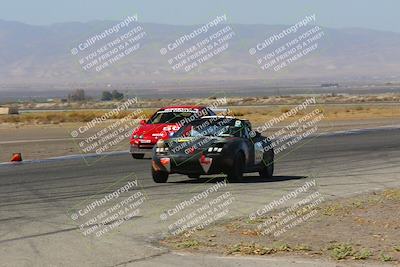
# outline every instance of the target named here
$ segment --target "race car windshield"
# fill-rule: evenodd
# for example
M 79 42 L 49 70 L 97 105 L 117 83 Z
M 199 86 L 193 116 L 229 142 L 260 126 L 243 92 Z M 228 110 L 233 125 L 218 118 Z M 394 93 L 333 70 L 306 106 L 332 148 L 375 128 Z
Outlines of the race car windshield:
M 152 124 L 171 123 L 178 123 L 182 121 L 184 119 L 189 117 L 195 113 L 195 111 L 191 112 L 175 112 L 171 111 L 171 112 L 164 111 L 160 111 L 153 115 L 146 124 Z
M 231 125 L 231 123 L 215 123 L 208 125 L 207 121 L 202 121 L 204 122 L 199 124 L 197 123 L 193 124 L 189 124 L 181 128 L 173 137 L 195 137 L 204 136 L 225 137 L 240 137 L 241 126 L 237 125 Z

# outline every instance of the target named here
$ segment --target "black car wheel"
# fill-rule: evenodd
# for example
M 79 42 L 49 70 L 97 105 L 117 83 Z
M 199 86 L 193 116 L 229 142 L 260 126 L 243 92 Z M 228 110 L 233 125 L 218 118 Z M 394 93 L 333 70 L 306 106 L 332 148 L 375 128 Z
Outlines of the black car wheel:
M 152 168 L 152 175 L 154 182 L 159 183 L 166 183 L 168 179 L 169 175 L 169 173 L 160 171 L 157 171 Z
M 228 180 L 231 182 L 240 182 L 242 179 L 245 167 L 245 159 L 243 153 L 239 152 L 235 157 L 234 159 L 234 163 L 231 169 L 228 173 Z
M 260 177 L 269 179 L 273 177 L 274 169 L 274 161 L 270 162 L 263 163 L 263 167 L 259 172 Z
M 142 154 L 131 154 L 134 159 L 143 159 L 144 157 L 144 153 Z

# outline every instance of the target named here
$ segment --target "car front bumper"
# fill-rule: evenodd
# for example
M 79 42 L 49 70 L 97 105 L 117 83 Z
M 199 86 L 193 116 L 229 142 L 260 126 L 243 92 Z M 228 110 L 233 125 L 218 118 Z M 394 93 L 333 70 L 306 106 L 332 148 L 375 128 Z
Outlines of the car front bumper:
M 133 154 L 143 154 L 147 156 L 151 156 L 152 154 L 152 149 L 154 145 L 155 144 L 142 144 L 138 145 L 132 144 L 130 146 L 130 153 Z
M 231 167 L 233 163 L 229 157 L 224 157 L 223 155 L 219 154 L 206 155 L 205 163 L 201 161 L 201 153 L 196 155 L 154 155 L 152 164 L 154 169 L 157 170 L 172 173 L 176 173 L 188 175 L 193 174 L 203 175 L 206 174 L 215 174 L 226 173 Z M 169 159 L 169 164 L 167 165 L 165 159 Z

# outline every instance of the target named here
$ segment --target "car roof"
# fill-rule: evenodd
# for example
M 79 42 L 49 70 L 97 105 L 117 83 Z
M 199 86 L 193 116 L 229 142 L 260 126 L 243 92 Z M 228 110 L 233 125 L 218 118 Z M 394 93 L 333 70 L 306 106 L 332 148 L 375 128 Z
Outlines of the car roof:
M 250 128 L 252 127 L 251 124 L 251 122 L 247 119 L 240 119 L 236 117 L 232 116 L 228 116 L 214 115 L 207 115 L 209 116 L 204 116 L 200 118 L 195 120 L 196 121 L 203 119 L 209 119 L 213 118 L 220 119 L 229 119 L 243 121 L 241 122 L 247 123 Z
M 226 118 L 238 120 L 246 122 L 250 122 L 249 121 L 248 119 L 241 119 L 233 116 L 229 116 L 215 115 L 210 115 L 206 116 L 202 116 L 200 119 L 216 118 L 220 119 L 224 119 Z
M 202 116 L 200 119 L 216 118 L 222 118 L 220 119 L 228 118 L 240 120 L 241 119 L 236 118 L 232 116 L 228 116 L 216 115 L 210 115 L 208 116 Z
M 169 106 L 161 108 L 160 110 L 169 109 L 177 109 L 181 108 L 192 109 L 201 109 L 205 108 L 205 106 L 189 105 L 179 105 L 175 106 Z

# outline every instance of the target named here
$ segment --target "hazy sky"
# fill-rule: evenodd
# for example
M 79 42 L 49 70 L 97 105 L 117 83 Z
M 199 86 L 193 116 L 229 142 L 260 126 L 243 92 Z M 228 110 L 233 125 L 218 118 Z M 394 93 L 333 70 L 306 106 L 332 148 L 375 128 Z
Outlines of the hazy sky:
M 119 20 L 127 15 L 138 14 L 140 21 L 173 24 L 200 24 L 206 22 L 213 17 L 224 13 L 228 15 L 229 22 L 251 24 L 257 23 L 264 24 L 292 24 L 304 16 L 314 13 L 317 15 L 317 24 L 329 27 L 359 27 L 400 32 L 400 0 L 280 0 L 271 1 L 267 0 L 241 0 L 203 0 L 199 1 L 181 0 L 119 0 L 115 1 L 109 0 L 0 0 L 0 19 L 18 21 L 33 24 L 49 24 L 59 22 L 73 21 L 108 20 Z

